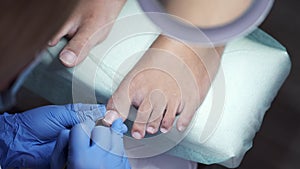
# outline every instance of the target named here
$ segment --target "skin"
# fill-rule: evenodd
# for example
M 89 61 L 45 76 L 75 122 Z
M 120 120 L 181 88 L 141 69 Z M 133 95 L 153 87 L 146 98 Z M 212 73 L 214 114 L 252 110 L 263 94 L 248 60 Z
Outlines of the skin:
M 138 139 L 143 138 L 146 131 L 152 134 L 158 131 L 167 132 L 171 129 L 175 115 L 181 114 L 177 124 L 178 130 L 182 131 L 186 128 L 193 116 L 197 107 L 199 107 L 206 95 L 211 82 L 218 68 L 224 47 L 204 48 L 190 44 L 184 44 L 180 41 L 160 35 L 151 48 L 125 78 L 111 98 L 107 106 L 108 111 L 106 121 L 111 122 L 120 116 L 127 118 L 129 106 L 132 105 L 138 108 L 138 114 L 132 129 L 133 136 Z M 51 35 L 55 34 L 48 44 L 54 46 L 64 35 L 71 39 L 60 55 L 61 62 L 68 67 L 72 67 L 84 60 L 90 50 L 105 39 L 109 32 L 113 22 L 118 15 L 126 0 L 81 0 L 69 18 L 68 15 L 77 3 L 69 3 L 62 1 L 47 0 L 39 3 L 32 1 L 39 7 L 23 8 L 25 4 L 17 3 L 21 6 L 11 3 L 1 5 L 1 25 L 7 25 L 1 27 L 0 32 L 5 41 L 1 41 L 0 46 L 2 53 L 0 60 L 1 65 L 0 70 L 0 90 L 6 89 L 13 81 L 19 72 L 21 72 L 45 46 Z M 179 4 L 183 1 L 172 1 L 172 3 L 166 3 L 166 9 L 171 13 L 179 16 L 199 26 L 213 26 L 227 22 L 235 18 L 247 8 L 248 3 L 244 3 L 245 7 L 240 3 L 236 6 L 234 0 L 222 5 L 223 1 L 200 1 L 190 0 L 191 3 Z M 173 67 L 181 67 L 187 74 L 175 72 Z M 36 17 L 38 12 L 44 15 L 47 19 Z M 97 32 L 103 25 L 107 25 L 105 31 Z M 224 5 L 231 7 L 229 11 L 237 11 L 232 13 L 225 10 Z M 67 17 L 68 18 L 63 27 L 58 30 Z M 205 10 L 215 8 L 213 15 L 210 10 Z M 43 29 L 40 25 L 47 25 Z M 34 35 L 39 31 L 39 36 Z M 91 36 L 98 37 L 90 39 Z M 202 19 L 197 20 L 200 16 Z
M 206 95 L 211 83 L 214 78 L 219 66 L 224 46 L 206 48 L 198 46 L 194 44 L 185 44 L 177 40 L 161 35 L 155 41 L 150 48 L 137 64 L 126 76 L 118 88 L 109 100 L 107 107 L 107 114 L 104 120 L 111 124 L 116 119 L 121 117 L 125 120 L 127 118 L 130 105 L 135 106 L 138 110 L 136 119 L 129 119 L 135 121 L 132 130 L 132 135 L 137 139 L 143 138 L 146 132 L 153 134 L 159 130 L 163 132 L 168 132 L 173 125 L 175 116 L 181 114 L 176 125 L 179 131 L 184 131 L 190 122 L 196 110 L 201 104 Z M 103 41 L 109 33 L 112 24 L 118 15 L 126 0 L 81 0 L 78 7 L 60 31 L 53 37 L 49 43 L 51 46 L 55 45 L 63 36 L 67 36 L 70 40 L 68 44 L 61 53 L 60 56 L 62 63 L 68 67 L 72 67 L 78 65 L 87 55 L 91 48 Z M 189 0 L 189 3 L 184 3 L 180 0 L 174 0 L 165 3 L 166 8 L 170 13 L 178 16 L 196 25 L 204 27 L 209 27 L 223 24 L 235 19 L 246 10 L 251 2 L 251 0 L 246 0 L 242 2 L 235 0 L 230 0 L 230 2 L 219 0 Z M 101 27 L 108 24 L 104 32 L 97 32 Z M 186 73 L 177 72 L 175 68 L 182 68 Z
M 226 24 L 236 19 L 240 16 L 251 6 L 252 0 L 225 0 L 227 1 L 221 0 L 183 0 L 185 1 L 179 0 L 161 0 L 166 9 L 170 14 L 175 15 L 196 25 L 200 27 L 205 28 L 214 27 Z
M 77 65 L 83 61 L 87 56 L 90 50 L 96 45 L 102 42 L 106 38 L 109 33 L 114 21 L 119 14 L 126 1 L 127 0 L 79 0 L 79 4 L 73 12 L 71 16 L 61 29 L 48 43 L 50 46 L 54 46 L 58 43 L 61 38 L 65 36 L 70 39 L 70 40 L 60 54 L 60 59 L 65 66 L 69 67 L 73 67 Z M 89 38 L 93 36 L 98 38 Z M 101 29 L 101 33 L 97 31 Z M 106 27 L 103 29 L 101 28 Z
M 210 48 L 205 48 L 193 46 L 192 47 L 165 36 L 161 35 L 155 42 L 143 57 L 127 75 L 122 82 L 109 101 L 107 106 L 108 110 L 113 110 L 120 113 L 117 114 L 112 111 L 108 112 L 108 122 L 115 118 L 111 114 L 127 118 L 130 105 L 138 107 L 138 110 L 132 130 L 132 136 L 137 139 L 143 138 L 146 132 L 153 134 L 159 130 L 164 133 L 170 131 L 173 125 L 176 115 L 180 115 L 177 124 L 178 131 L 184 131 L 190 122 L 196 110 L 202 102 L 206 95 L 212 80 L 213 80 L 218 69 L 221 57 L 224 47 Z

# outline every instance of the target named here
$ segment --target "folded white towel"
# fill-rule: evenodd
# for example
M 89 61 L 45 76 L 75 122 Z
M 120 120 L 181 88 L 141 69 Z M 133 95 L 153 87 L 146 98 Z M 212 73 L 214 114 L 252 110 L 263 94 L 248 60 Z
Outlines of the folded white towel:
M 219 163 L 228 167 L 238 167 L 244 155 L 252 146 L 252 141 L 262 122 L 264 115 L 290 71 L 290 60 L 284 47 L 260 30 L 256 31 L 244 38 L 238 39 L 228 44 L 224 53 L 220 70 L 205 100 L 197 112 L 187 135 L 178 145 L 167 136 L 177 137 L 176 130 L 165 137 L 154 137 L 135 142 L 127 138 L 127 148 L 130 154 L 146 155 L 166 152 L 176 156 L 206 164 Z M 141 11 L 135 1 L 128 1 L 119 18 L 124 18 L 116 23 L 108 39 L 94 49 L 83 63 L 73 69 L 67 69 L 58 62 L 57 55 L 67 41 L 63 40 L 56 46 L 45 51 L 42 64 L 37 67 L 26 82 L 26 87 L 42 96 L 55 104 L 62 104 L 72 102 L 83 102 L 94 103 L 98 101 L 105 102 L 111 95 L 126 74 L 148 48 L 155 39 L 159 32 L 146 16 L 141 15 Z M 133 14 L 138 14 L 139 22 L 129 22 L 133 20 L 125 17 Z M 120 28 L 124 24 L 130 24 L 134 29 L 122 32 Z M 117 42 L 116 37 L 123 34 L 128 36 Z M 131 145 L 140 145 L 138 147 Z

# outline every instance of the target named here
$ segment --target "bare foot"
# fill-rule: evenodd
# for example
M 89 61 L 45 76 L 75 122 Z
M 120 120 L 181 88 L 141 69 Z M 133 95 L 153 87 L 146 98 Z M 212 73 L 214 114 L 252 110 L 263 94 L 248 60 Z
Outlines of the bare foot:
M 177 129 L 182 132 L 187 128 L 194 114 L 204 99 L 207 93 L 211 83 L 218 69 L 220 61 L 220 57 L 223 51 L 224 47 L 212 48 L 189 47 L 182 43 L 164 36 L 160 36 L 135 66 L 124 79 L 116 91 L 110 99 L 107 106 L 107 121 L 112 121 L 119 116 L 113 113 L 118 112 L 124 119 L 127 118 L 129 109 L 131 105 L 138 107 L 137 115 L 132 128 L 132 136 L 137 139 L 142 139 L 146 132 L 153 134 L 159 130 L 164 133 L 168 132 L 172 128 L 176 115 L 180 114 L 177 124 Z
M 83 61 L 87 56 L 90 50 L 96 45 L 101 42 L 106 38 L 110 31 L 114 21 L 119 14 L 126 1 L 127 0 L 80 0 L 76 8 L 71 16 L 64 25 L 58 33 L 50 40 L 49 45 L 54 47 L 59 41 L 62 37 L 66 36 L 71 39 L 60 54 L 60 59 L 65 66 L 70 67 L 77 65 Z

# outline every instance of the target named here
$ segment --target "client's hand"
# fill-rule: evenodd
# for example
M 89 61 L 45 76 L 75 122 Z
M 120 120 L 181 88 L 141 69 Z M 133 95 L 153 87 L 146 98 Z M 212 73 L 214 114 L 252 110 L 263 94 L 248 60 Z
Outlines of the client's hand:
M 66 130 L 62 131 L 59 137 L 52 157 L 51 168 L 55 169 L 59 168 L 63 168 L 66 163 L 69 169 L 131 169 L 128 158 L 125 156 L 125 152 L 123 144 L 123 133 L 127 132 L 127 128 L 125 124 L 123 124 L 122 119 L 117 119 L 110 128 L 102 126 L 98 126 L 94 127 L 91 132 L 90 127 L 85 124 L 81 124 L 74 126 L 71 130 Z
M 218 69 L 220 61 L 220 57 L 223 51 L 223 47 L 215 48 L 210 48 L 190 47 L 184 44 L 164 36 L 160 36 L 146 53 L 124 79 L 109 101 L 107 107 L 108 111 L 105 120 L 111 123 L 116 118 L 121 116 L 124 119 L 128 117 L 129 107 L 132 105 L 139 108 L 135 119 L 129 119 L 135 121 L 132 130 L 132 136 L 137 139 L 143 138 L 146 131 L 151 134 L 155 133 L 159 130 L 164 133 L 169 131 L 172 127 L 176 115 L 180 114 L 177 124 L 178 131 L 184 131 L 189 124 L 196 110 L 200 105 L 204 99 L 207 93 L 211 83 Z
M 50 168 L 50 158 L 56 142 L 56 140 L 60 132 L 65 129 L 70 128 L 75 125 L 86 120 L 86 119 L 95 120 L 102 117 L 105 111 L 105 107 L 102 105 L 74 104 L 68 104 L 70 105 L 58 106 L 47 106 L 34 109 L 18 114 L 8 114 L 6 113 L 0 116 L 0 155 L 0 163 L 3 168 Z
M 96 45 L 101 42 L 106 38 L 109 33 L 114 21 L 117 17 L 123 6 L 126 0 L 80 0 L 79 3 L 71 16 L 65 24 L 57 34 L 53 38 L 49 43 L 50 46 L 55 46 L 59 41 L 62 37 L 66 36 L 71 39 L 60 54 L 60 59 L 65 66 L 72 67 L 82 62 L 87 56 L 90 50 Z

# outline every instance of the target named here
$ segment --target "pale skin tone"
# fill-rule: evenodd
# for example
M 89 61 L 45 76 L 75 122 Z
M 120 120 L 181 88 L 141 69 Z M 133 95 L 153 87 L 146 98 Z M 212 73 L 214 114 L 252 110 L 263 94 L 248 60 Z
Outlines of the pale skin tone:
M 137 116 L 134 124 L 132 128 L 132 134 L 135 138 L 140 139 L 144 137 L 146 132 L 153 134 L 159 130 L 164 133 L 170 131 L 175 119 L 176 114 L 180 114 L 176 127 L 180 131 L 184 131 L 190 122 L 196 110 L 202 102 L 206 95 L 212 79 L 214 78 L 215 74 L 218 69 L 221 55 L 223 51 L 224 47 L 208 48 L 193 47 L 192 49 L 176 40 L 160 35 L 148 51 L 143 57 L 127 75 L 109 101 L 107 106 L 109 110 L 113 110 L 126 113 L 120 113 L 122 117 L 126 117 L 131 104 L 138 108 Z
M 129 72 L 108 102 L 106 119 L 108 123 L 121 116 L 125 120 L 131 105 L 138 108 L 138 112 L 132 130 L 132 134 L 134 138 L 139 139 L 143 138 L 147 132 L 153 134 L 160 130 L 162 132 L 168 132 L 172 128 L 175 116 L 180 115 L 178 120 L 176 126 L 179 131 L 184 131 L 189 124 L 196 110 L 201 104 L 218 69 L 224 46 L 206 48 L 191 44 L 184 44 L 184 43 L 166 36 L 160 35 L 154 42 L 149 50 L 141 59 L 133 69 Z M 81 0 L 80 4 L 63 27 L 52 39 L 49 43 L 53 47 L 64 35 L 71 39 L 60 55 L 60 59 L 65 66 L 72 67 L 78 65 L 87 55 L 90 50 L 97 44 L 101 43 L 109 33 L 111 27 L 106 27 L 105 31 L 90 40 L 90 37 L 102 26 L 116 19 L 126 0 Z M 251 1 L 246 0 L 239 4 L 240 0 L 232 0 L 229 2 L 221 0 L 188 0 L 191 2 L 182 4 L 183 1 L 177 0 L 172 1 L 166 5 L 170 13 L 177 15 L 199 26 L 208 27 L 222 24 L 231 21 L 240 15 L 249 5 Z M 214 15 L 211 15 L 211 10 L 206 10 L 205 5 L 214 9 Z M 224 10 L 227 4 L 230 10 Z M 195 19 L 201 17 L 201 20 Z
M 68 67 L 72 67 L 77 65 L 83 61 L 87 56 L 90 50 L 96 45 L 102 42 L 107 36 L 112 26 L 113 22 L 119 14 L 126 0 L 80 0 L 78 5 L 69 19 L 64 25 L 61 29 L 49 42 L 49 46 L 55 46 L 62 37 L 67 36 L 70 40 L 69 42 L 60 55 L 60 58 L 63 64 Z M 97 38 L 91 38 L 100 28 L 102 33 L 96 34 Z M 105 29 L 101 29 L 104 25 Z M 112 23 L 108 26 L 106 25 Z
M 166 9 L 170 14 L 178 16 L 192 23 L 197 26 L 205 28 L 218 26 L 223 25 L 230 22 L 234 20 L 240 16 L 250 7 L 252 0 L 225 0 L 227 1 L 221 0 L 183 0 L 185 1 L 179 0 L 161 0 L 163 3 Z

